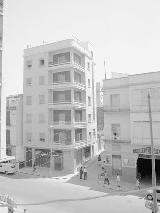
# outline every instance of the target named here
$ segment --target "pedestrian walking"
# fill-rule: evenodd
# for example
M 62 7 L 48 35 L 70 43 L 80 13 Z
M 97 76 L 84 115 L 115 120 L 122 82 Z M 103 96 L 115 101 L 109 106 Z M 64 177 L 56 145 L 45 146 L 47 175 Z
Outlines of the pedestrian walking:
M 87 170 L 85 166 L 83 171 L 84 175 L 84 180 L 87 180 Z
M 117 187 L 120 188 L 120 176 L 117 172 L 116 183 L 117 181 Z
M 136 183 L 136 187 L 140 190 L 140 182 L 138 178 L 137 177 Z
M 83 171 L 83 167 L 81 165 L 80 170 L 80 179 L 82 179 Z
M 104 185 L 107 184 L 109 185 L 110 183 L 108 174 L 105 170 L 104 175 Z
M 98 155 L 98 165 L 101 166 L 101 155 Z
M 105 161 L 102 162 L 102 167 L 101 167 L 104 172 L 105 168 Z
M 36 170 L 36 166 L 34 162 L 33 168 L 33 172 L 37 171 Z

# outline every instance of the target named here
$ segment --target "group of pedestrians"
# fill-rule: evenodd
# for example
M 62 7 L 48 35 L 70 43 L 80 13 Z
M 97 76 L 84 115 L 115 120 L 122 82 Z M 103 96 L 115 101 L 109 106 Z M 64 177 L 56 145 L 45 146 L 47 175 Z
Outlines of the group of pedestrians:
M 100 172 L 98 174 L 98 183 L 103 183 L 103 185 L 104 187 L 108 185 L 108 186 L 111 185 L 111 180 L 110 182 L 109 174 L 107 167 L 107 163 L 104 161 L 102 161 L 101 155 L 98 155 L 97 161 L 98 159 L 98 165 L 100 169 Z M 82 180 L 87 180 L 88 172 L 86 166 L 81 166 L 79 172 L 79 178 Z M 116 185 L 119 190 L 121 187 L 121 177 L 119 173 L 117 173 L 116 176 Z M 138 175 L 136 181 L 136 188 L 140 190 L 140 185 L 141 179 L 140 175 Z
M 105 160 L 104 162 L 103 160 L 102 162 L 101 155 L 98 155 L 98 164 L 100 168 L 101 166 L 101 171 L 99 175 L 98 176 L 98 180 L 103 180 L 104 187 L 107 183 L 107 185 L 110 185 L 109 175 L 107 171 L 106 164 Z M 116 177 L 116 184 L 119 189 L 121 185 L 120 184 L 120 176 L 117 172 Z
M 83 167 L 82 165 L 80 168 L 80 173 L 79 171 L 80 175 L 80 179 L 88 180 L 87 179 L 87 170 L 86 166 Z

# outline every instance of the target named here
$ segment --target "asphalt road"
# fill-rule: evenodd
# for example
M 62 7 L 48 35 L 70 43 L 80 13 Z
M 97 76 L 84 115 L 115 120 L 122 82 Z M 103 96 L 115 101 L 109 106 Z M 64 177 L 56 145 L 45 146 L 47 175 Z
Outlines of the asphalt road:
M 116 213 L 120 212 L 126 213 L 130 212 L 131 213 L 148 213 L 152 211 L 146 209 L 144 205 L 143 192 L 139 192 L 135 193 L 134 192 L 126 193 L 117 192 L 110 194 L 91 189 L 85 185 L 74 184 L 61 180 L 56 180 L 48 178 L 34 178 L 28 175 L 10 176 L 0 175 L 0 193 L 7 193 L 14 198 L 19 207 L 28 209 L 28 213 L 83 213 L 98 213 L 96 212 L 105 213 Z

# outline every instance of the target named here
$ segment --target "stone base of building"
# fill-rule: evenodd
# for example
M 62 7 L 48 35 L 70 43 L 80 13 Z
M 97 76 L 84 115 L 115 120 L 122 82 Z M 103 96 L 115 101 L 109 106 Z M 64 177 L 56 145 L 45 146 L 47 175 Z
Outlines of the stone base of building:
M 76 173 L 80 166 L 84 164 L 87 161 L 93 158 L 97 153 L 97 149 L 96 144 L 92 145 L 89 145 L 85 147 L 81 147 L 77 149 L 67 150 L 56 150 L 52 149 L 52 154 L 50 149 L 44 149 L 32 148 L 26 147 L 25 150 L 25 166 L 32 167 L 36 166 L 38 167 L 42 167 L 51 168 L 52 172 L 56 171 L 68 174 L 71 173 Z

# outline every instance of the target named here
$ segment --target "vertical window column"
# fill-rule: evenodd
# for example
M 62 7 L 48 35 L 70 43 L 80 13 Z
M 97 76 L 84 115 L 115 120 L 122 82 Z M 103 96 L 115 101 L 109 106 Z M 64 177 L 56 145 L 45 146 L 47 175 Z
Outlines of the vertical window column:
M 71 133 L 71 140 L 73 141 L 71 141 L 74 146 L 75 142 L 75 130 L 76 129 L 72 128 Z

